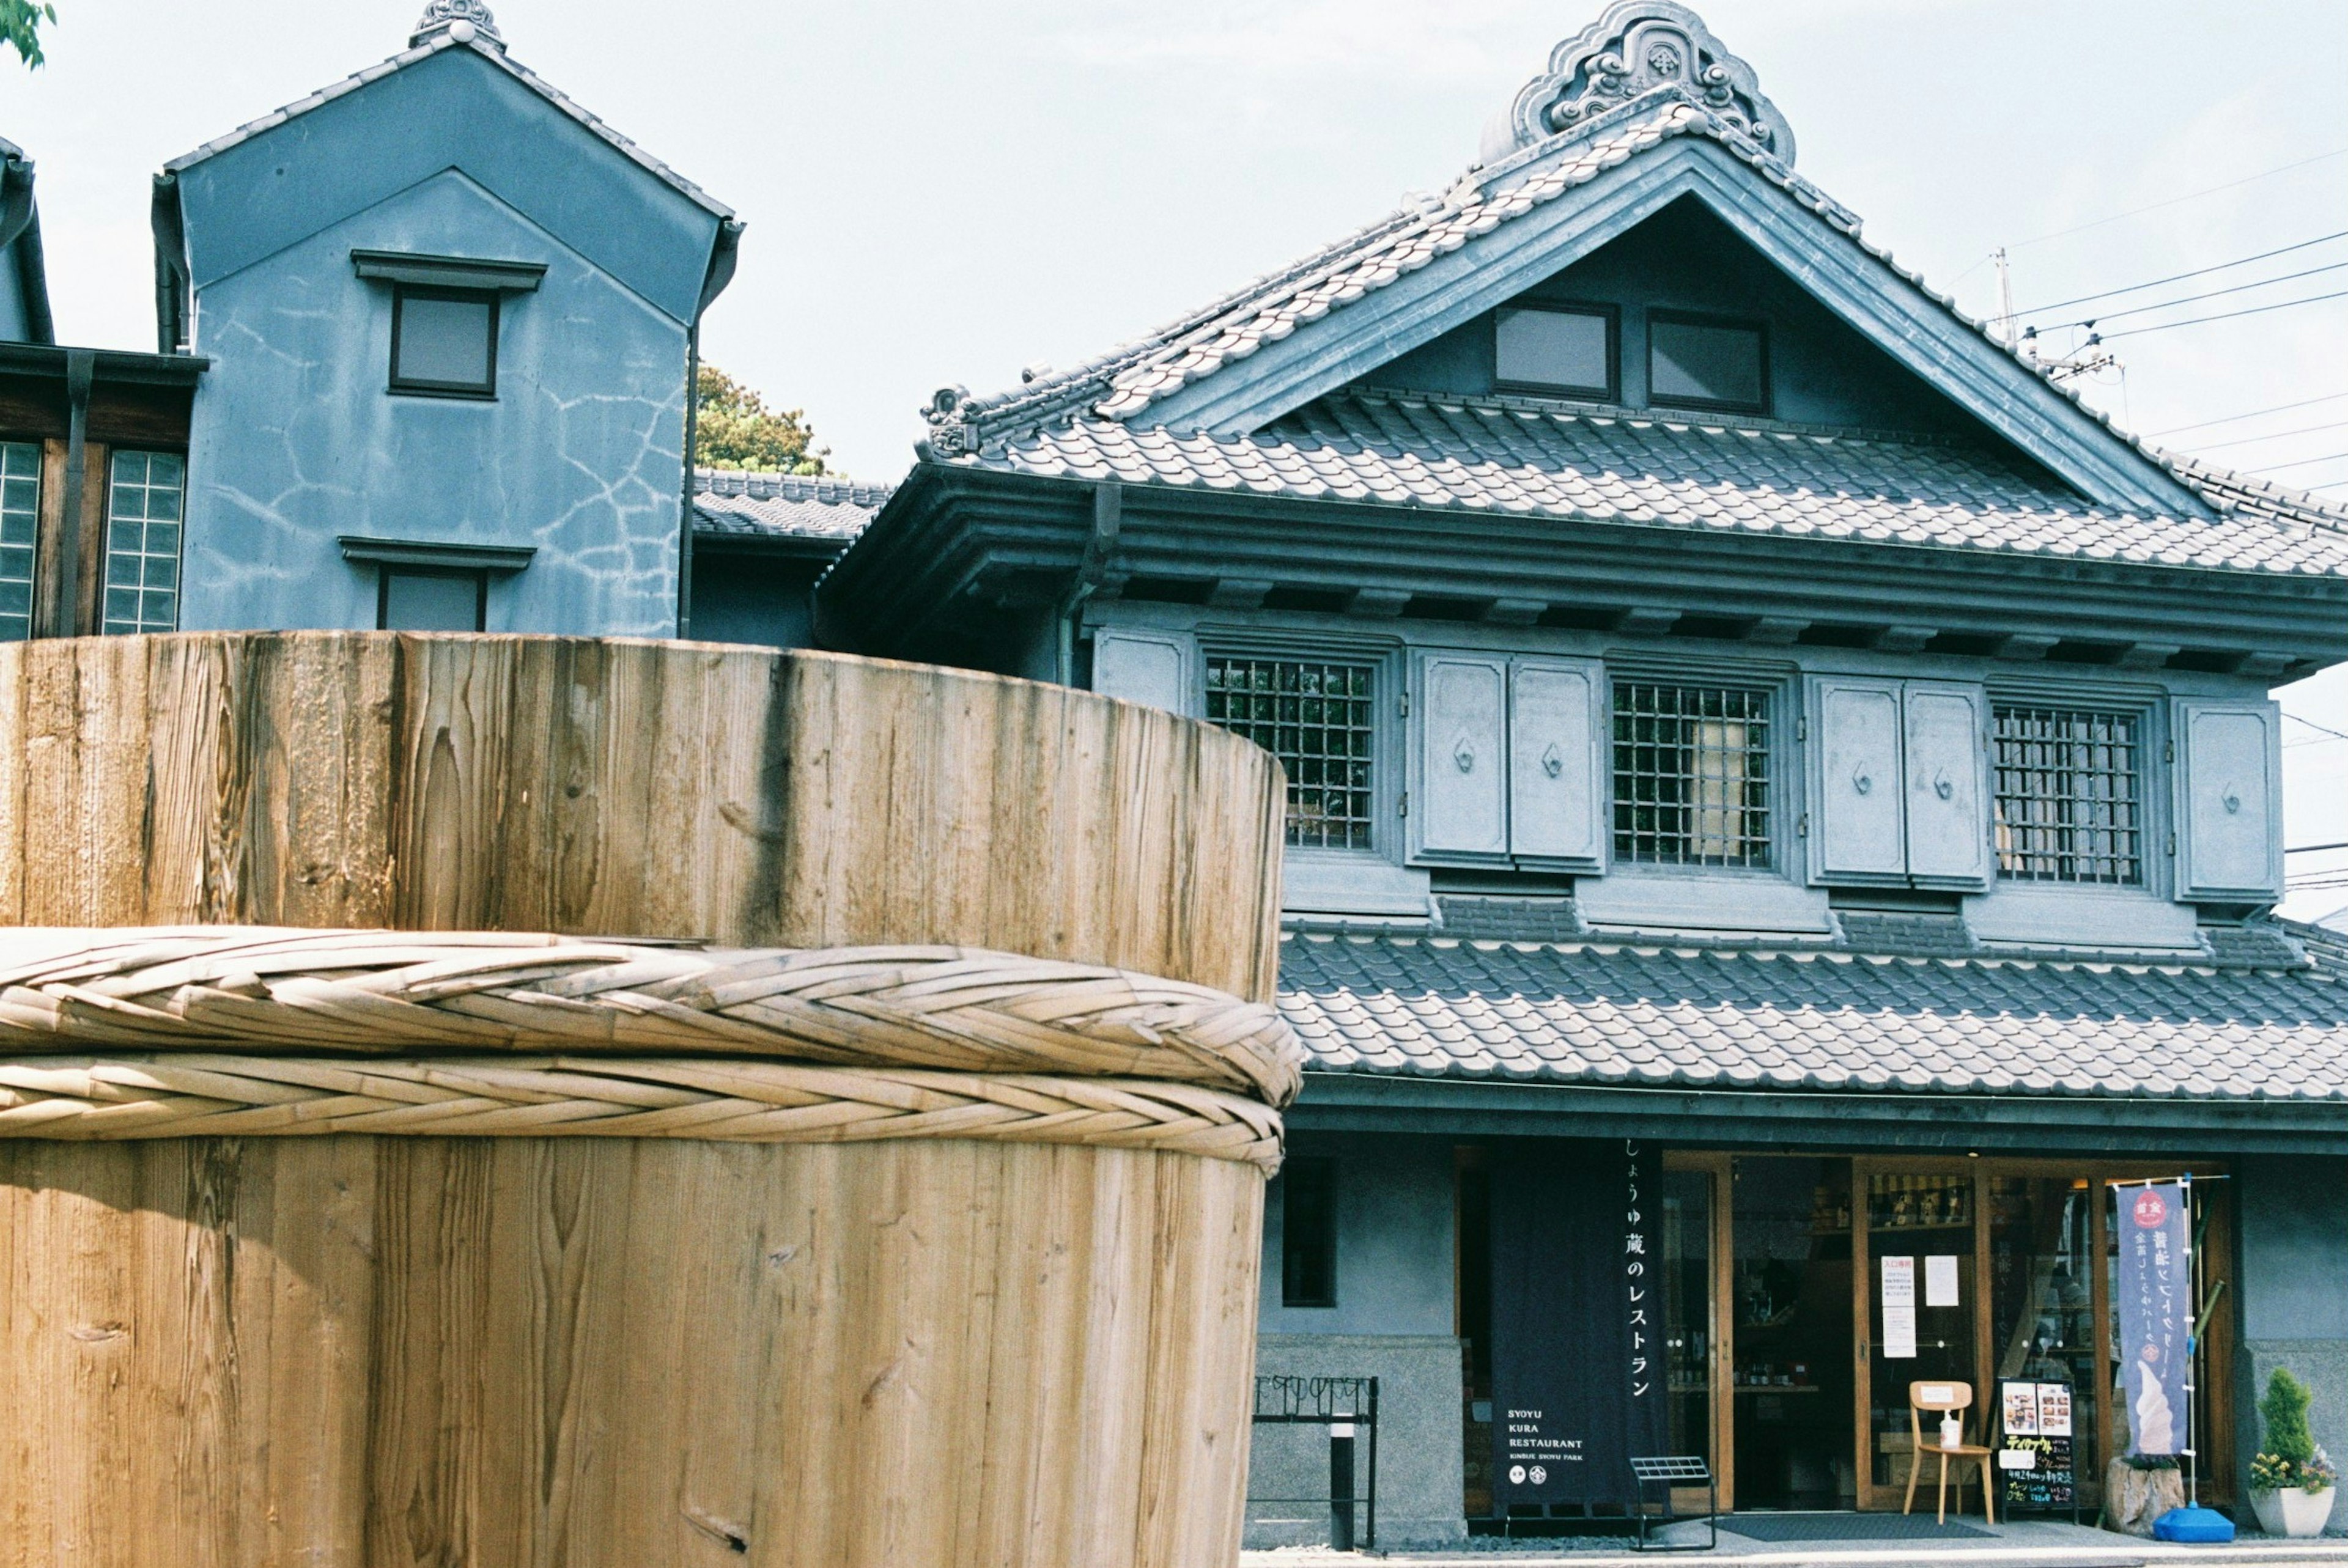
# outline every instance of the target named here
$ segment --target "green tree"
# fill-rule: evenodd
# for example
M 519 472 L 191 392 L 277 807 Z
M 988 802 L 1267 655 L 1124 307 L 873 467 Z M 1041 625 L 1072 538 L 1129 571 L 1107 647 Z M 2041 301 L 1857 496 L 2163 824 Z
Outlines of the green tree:
M 2308 1387 L 2293 1376 L 2287 1368 L 2276 1368 L 2259 1406 L 2266 1429 L 2265 1450 L 2295 1465 L 2302 1465 L 2313 1457 L 2317 1449 L 2307 1420 L 2312 1396 Z
M 57 21 L 54 5 L 43 0 L 0 0 L 0 40 L 15 47 L 27 68 L 36 68 L 44 63 L 45 56 L 40 46 L 39 28 L 45 23 L 53 25 Z
M 812 447 L 813 433 L 802 410 L 769 410 L 759 394 L 739 383 L 716 366 L 705 364 L 699 369 L 696 389 L 696 428 L 695 461 L 699 466 L 808 476 L 825 475 L 829 447 Z

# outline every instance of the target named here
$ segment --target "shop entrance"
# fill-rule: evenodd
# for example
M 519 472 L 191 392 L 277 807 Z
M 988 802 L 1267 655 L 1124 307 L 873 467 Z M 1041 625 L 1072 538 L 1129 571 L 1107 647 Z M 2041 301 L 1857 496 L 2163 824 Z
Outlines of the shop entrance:
M 2116 1378 L 2111 1299 L 2117 1250 L 2112 1182 L 2176 1175 L 2177 1167 L 1985 1159 L 1680 1153 L 1666 1156 L 1666 1275 L 1673 1451 L 1704 1453 L 1721 1478 L 1723 1505 L 1742 1510 L 1899 1510 L 1911 1457 L 1908 1393 L 1912 1381 L 1961 1381 L 1973 1388 L 1977 1411 L 1993 1409 L 1999 1378 L 2066 1383 L 2073 1389 L 2076 1481 L 2081 1506 L 2098 1507 L 2105 1458 L 2127 1448 L 2127 1414 L 2107 1397 Z M 2231 1226 L 2226 1184 L 2197 1184 L 2196 1248 L 2202 1259 L 2207 1322 L 2195 1410 L 2204 1501 L 2230 1494 Z

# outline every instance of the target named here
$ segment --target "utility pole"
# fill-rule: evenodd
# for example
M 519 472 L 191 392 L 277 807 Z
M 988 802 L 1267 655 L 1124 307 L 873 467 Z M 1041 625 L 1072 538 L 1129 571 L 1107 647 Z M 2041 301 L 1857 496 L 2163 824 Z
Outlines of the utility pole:
M 2011 284 L 2011 275 L 2006 249 L 2001 245 L 1993 254 L 1999 290 L 2000 314 L 1999 318 L 2003 343 L 2011 350 L 2016 346 L 2017 335 Z

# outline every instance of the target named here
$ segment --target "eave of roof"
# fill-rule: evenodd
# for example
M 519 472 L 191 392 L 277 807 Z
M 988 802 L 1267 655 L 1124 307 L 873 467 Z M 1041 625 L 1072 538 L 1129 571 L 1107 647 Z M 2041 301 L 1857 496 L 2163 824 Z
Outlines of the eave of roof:
M 829 556 L 846 548 L 863 530 L 891 495 L 892 487 L 818 477 L 696 467 L 694 481 L 696 538 L 716 541 L 778 545 Z
M 166 176 L 174 175 L 389 75 L 450 49 L 468 49 L 509 74 L 623 155 L 722 221 L 735 219 L 734 210 L 622 134 L 530 70 L 512 60 L 502 46 L 477 35 L 461 40 L 453 32 L 443 31 L 417 45 L 234 129 L 163 165 Z

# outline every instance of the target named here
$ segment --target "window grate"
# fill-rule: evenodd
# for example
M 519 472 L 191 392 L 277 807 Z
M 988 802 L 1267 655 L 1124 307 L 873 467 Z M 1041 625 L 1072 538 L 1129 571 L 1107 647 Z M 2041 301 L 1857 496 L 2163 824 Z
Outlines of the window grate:
M 1994 712 L 1996 843 L 2002 879 L 2139 886 L 2143 880 L 2143 829 L 2138 716 L 2125 712 L 2001 705 Z
M 0 641 L 20 641 L 30 637 L 31 630 L 42 448 L 36 443 L 0 443 Z
M 1771 695 L 1766 690 L 1620 681 L 1614 684 L 1614 852 L 1620 858 L 1648 863 L 1762 867 L 1771 864 L 1770 733 Z
M 1373 844 L 1375 668 L 1371 665 L 1324 661 L 1211 656 L 1206 667 L 1206 716 L 1209 721 L 1264 746 L 1282 761 L 1290 781 L 1286 842 L 1296 846 L 1367 850 Z
M 118 451 L 112 456 L 101 629 L 105 634 L 166 632 L 177 630 L 183 460 L 171 454 Z

